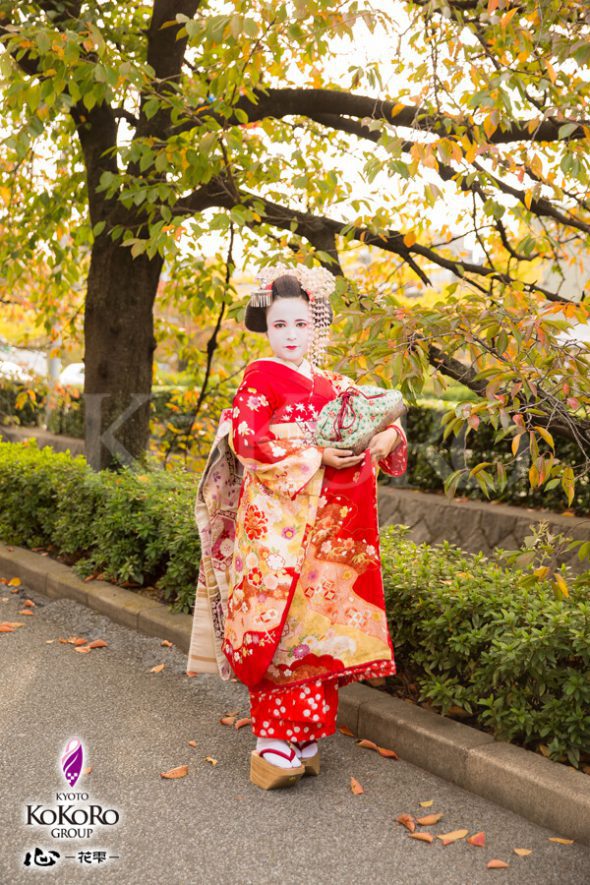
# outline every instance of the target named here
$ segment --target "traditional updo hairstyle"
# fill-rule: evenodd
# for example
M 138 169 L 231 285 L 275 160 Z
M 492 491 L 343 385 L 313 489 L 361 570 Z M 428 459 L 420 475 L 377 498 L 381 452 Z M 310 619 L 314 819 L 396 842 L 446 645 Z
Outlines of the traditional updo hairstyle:
M 302 298 L 311 304 L 312 318 L 314 315 L 314 305 L 310 300 L 308 293 L 303 289 L 297 277 L 291 274 L 284 274 L 275 279 L 270 290 L 272 303 L 278 298 Z M 269 307 L 255 306 L 249 304 L 246 308 L 244 323 L 248 330 L 261 333 L 267 332 L 266 314 Z M 334 319 L 332 309 L 328 305 L 329 323 Z

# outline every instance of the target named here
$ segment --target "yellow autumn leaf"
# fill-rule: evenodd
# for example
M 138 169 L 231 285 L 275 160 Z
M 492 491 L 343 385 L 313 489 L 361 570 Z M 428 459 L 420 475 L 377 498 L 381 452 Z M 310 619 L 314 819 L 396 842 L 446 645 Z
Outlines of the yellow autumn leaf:
M 492 138 L 491 137 L 497 128 L 497 124 L 494 119 L 494 115 L 493 113 L 486 116 L 483 121 L 483 128 L 485 133 L 488 138 Z
M 410 231 L 410 232 L 406 233 L 403 239 L 404 244 L 407 248 L 411 248 L 415 243 L 417 238 L 414 232 Z
M 423 841 L 428 843 L 432 843 L 433 839 L 433 835 L 429 833 L 425 832 L 419 832 L 417 833 L 409 833 L 408 837 L 419 841 Z
M 443 834 L 439 834 L 435 837 L 442 841 L 444 845 L 450 844 L 456 841 L 464 838 L 468 835 L 469 831 L 468 829 L 459 829 Z
M 442 819 L 443 815 L 442 813 L 435 813 L 416 819 L 417 823 L 422 826 L 428 826 L 433 825 L 437 823 Z
M 569 591 L 568 586 L 566 582 L 561 574 L 556 574 L 554 577 L 554 581 L 556 586 L 559 590 L 566 598 L 569 597 Z
M 163 778 L 170 779 L 175 779 L 185 777 L 188 773 L 188 765 L 185 764 L 169 770 L 159 775 Z
M 350 781 L 351 791 L 356 795 L 364 794 L 364 790 L 361 784 L 352 776 L 351 777 Z
M 521 856 L 527 856 L 531 854 L 533 850 L 529 849 L 519 848 L 514 848 L 513 850 L 516 855 Z
M 505 13 L 502 17 L 500 21 L 501 29 L 505 30 L 513 17 L 517 10 L 517 6 Z
M 534 426 L 533 428 L 548 444 L 552 449 L 555 446 L 554 439 L 552 435 L 546 428 L 539 426 Z
M 532 194 L 532 189 L 529 189 L 525 191 L 524 198 L 524 203 L 526 207 L 526 208 L 530 210 L 531 206 L 533 193 Z

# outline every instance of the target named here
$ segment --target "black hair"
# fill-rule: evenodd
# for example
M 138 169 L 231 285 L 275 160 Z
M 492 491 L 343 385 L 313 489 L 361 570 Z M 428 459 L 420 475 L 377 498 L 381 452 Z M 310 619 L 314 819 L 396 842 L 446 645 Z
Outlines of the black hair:
M 272 285 L 271 294 L 271 304 L 278 298 L 302 298 L 309 303 L 310 299 L 308 294 L 302 287 L 297 277 L 291 274 L 283 274 L 275 279 Z M 247 329 L 251 331 L 263 333 L 267 332 L 267 326 L 266 315 L 268 307 L 259 307 L 248 305 L 246 309 L 244 322 Z M 330 306 L 329 311 L 330 322 L 332 322 L 333 314 Z

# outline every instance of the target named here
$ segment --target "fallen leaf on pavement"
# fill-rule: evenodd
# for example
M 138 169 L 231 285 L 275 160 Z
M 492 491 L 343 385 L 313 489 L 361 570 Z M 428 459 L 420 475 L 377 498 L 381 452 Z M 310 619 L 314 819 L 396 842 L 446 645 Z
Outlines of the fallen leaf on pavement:
M 397 759 L 399 758 L 396 752 L 392 750 L 377 746 L 377 751 L 380 755 L 386 758 L 392 758 Z
M 20 578 L 18 577 L 12 577 L 8 582 L 8 586 L 19 587 L 22 583 Z
M 412 838 L 421 841 L 432 843 L 433 839 L 433 835 L 429 833 L 425 832 L 417 832 L 413 833 L 409 833 L 407 838 Z
M 531 854 L 533 850 L 529 849 L 519 848 L 514 848 L 513 851 L 519 856 L 527 856 Z
M 82 769 L 82 773 L 86 775 L 91 773 L 93 769 L 92 765 Z
M 459 829 L 445 834 L 439 834 L 435 837 L 442 841 L 443 845 L 447 845 L 464 838 L 470 832 L 466 829 Z
M 474 834 L 466 839 L 467 843 L 480 847 L 485 847 L 485 832 L 479 832 Z
M 355 778 L 351 776 L 351 780 L 350 783 L 353 794 L 359 795 L 365 792 L 361 784 Z
M 426 826 L 433 825 L 439 822 L 444 815 L 441 813 L 437 813 L 429 815 L 416 819 L 416 822 L 422 826 Z
M 161 646 L 166 647 L 172 647 L 173 645 L 173 643 L 168 640 L 164 640 L 161 642 Z
M 165 663 L 162 663 L 155 666 L 150 669 L 150 672 L 158 673 L 162 671 L 165 667 Z
M 561 844 L 567 845 L 574 844 L 574 840 L 558 837 L 549 837 L 548 840 L 554 842 Z
M 367 748 L 373 750 L 377 750 L 377 744 L 367 739 L 363 739 L 356 742 L 359 747 Z
M 416 827 L 415 820 L 413 816 L 409 814 L 400 814 L 396 819 L 397 822 L 401 824 L 412 833 L 414 832 Z
M 186 671 L 186 675 L 189 677 L 194 677 L 198 676 L 198 672 L 194 671 Z
M 15 628 L 7 624 L 0 624 L 0 633 L 10 633 L 15 632 Z
M 489 869 L 501 869 L 508 868 L 509 864 L 499 859 L 492 859 L 485 865 Z
M 388 758 L 392 758 L 399 759 L 395 751 L 380 747 L 374 742 L 367 739 L 363 739 L 357 742 L 357 746 L 377 751 L 381 756 Z
M 21 615 L 33 616 L 33 612 L 29 609 L 21 609 L 23 610 L 19 610 L 17 613 Z
M 236 721 L 234 726 L 236 730 L 242 727 L 251 723 L 251 719 L 247 717 L 240 719 Z
M 205 760 L 209 762 L 214 766 L 218 764 L 218 760 L 210 756 L 206 756 L 208 757 L 205 757 Z
M 184 777 L 188 774 L 188 765 L 184 764 L 170 770 L 159 775 L 163 778 L 170 779 L 174 779 Z
M 235 722 L 235 716 L 225 716 L 219 719 L 220 723 L 225 725 L 228 726 L 233 726 Z
M 23 605 L 26 607 L 35 607 L 36 605 L 37 604 L 33 601 L 29 599 L 25 599 L 27 600 L 24 600 Z
M 340 728 L 339 726 L 339 731 L 343 734 L 347 736 L 354 736 L 354 734 L 349 728 L 345 726 L 341 726 Z
M 74 648 L 74 651 L 80 653 L 90 653 L 91 649 L 87 646 L 78 646 Z
M 194 748 L 196 748 L 197 744 L 198 743 L 194 740 L 190 740 L 186 743 L 188 743 L 188 745 Z
M 100 639 L 96 639 L 89 643 L 88 644 L 88 648 L 92 649 L 99 648 L 108 647 L 108 643 L 104 640 Z
M 427 800 L 429 801 L 424 801 L 419 803 L 421 807 L 428 808 L 426 807 L 431 807 L 433 804 L 433 800 Z

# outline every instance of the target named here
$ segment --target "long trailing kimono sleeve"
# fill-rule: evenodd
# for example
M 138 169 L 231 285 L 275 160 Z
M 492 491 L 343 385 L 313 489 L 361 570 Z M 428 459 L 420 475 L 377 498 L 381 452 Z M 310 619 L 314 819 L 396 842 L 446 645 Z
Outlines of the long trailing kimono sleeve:
M 250 688 L 255 688 L 264 676 L 279 641 L 305 554 L 308 535 L 314 524 L 323 480 L 322 447 L 308 444 L 303 435 L 279 438 L 270 430 L 275 404 L 271 372 L 253 369 L 248 371 L 233 400 L 231 447 L 244 469 L 244 477 L 236 523 L 236 543 L 230 571 L 228 604 L 223 651 L 239 680 Z
M 269 492 L 294 498 L 305 486 L 321 466 L 323 447 L 306 444 L 299 438 L 277 438 L 269 428 L 275 407 L 272 385 L 267 372 L 254 370 L 249 372 L 238 389 L 233 403 L 230 445 L 236 456 L 257 483 L 262 485 Z

